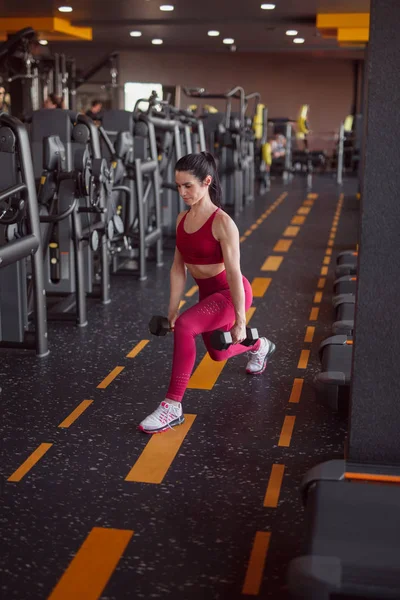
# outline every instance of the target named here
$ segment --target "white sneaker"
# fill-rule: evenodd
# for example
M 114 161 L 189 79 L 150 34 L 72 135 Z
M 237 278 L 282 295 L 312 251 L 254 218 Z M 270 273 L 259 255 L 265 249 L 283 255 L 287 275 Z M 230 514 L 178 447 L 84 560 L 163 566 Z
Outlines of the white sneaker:
M 184 421 L 184 417 L 181 403 L 176 402 L 172 403 L 167 400 L 161 402 L 158 408 L 141 422 L 139 426 L 140 430 L 146 433 L 160 433 L 183 423 Z
M 261 342 L 259 350 L 255 351 L 248 351 L 249 360 L 246 366 L 246 372 L 250 374 L 257 375 L 263 373 L 266 367 L 268 359 L 271 355 L 275 352 L 276 348 L 275 344 L 264 337 L 260 338 Z

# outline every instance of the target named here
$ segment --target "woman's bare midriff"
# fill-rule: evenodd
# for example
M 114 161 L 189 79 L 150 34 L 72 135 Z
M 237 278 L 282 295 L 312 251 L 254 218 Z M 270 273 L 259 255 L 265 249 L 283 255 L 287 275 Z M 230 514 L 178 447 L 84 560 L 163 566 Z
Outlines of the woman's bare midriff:
M 205 279 L 216 276 L 225 270 L 225 266 L 224 263 L 216 263 L 218 264 L 204 265 L 196 265 L 186 264 L 187 269 L 194 279 Z

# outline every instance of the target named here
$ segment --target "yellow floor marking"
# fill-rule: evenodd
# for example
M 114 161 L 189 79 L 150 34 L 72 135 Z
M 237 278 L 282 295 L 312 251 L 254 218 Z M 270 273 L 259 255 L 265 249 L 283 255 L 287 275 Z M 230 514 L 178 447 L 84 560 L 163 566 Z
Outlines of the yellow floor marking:
M 307 368 L 310 355 L 310 350 L 305 350 L 305 349 L 301 351 L 301 353 L 297 369 L 305 369 Z
M 318 289 L 324 289 L 326 282 L 326 278 L 320 278 L 318 282 L 318 286 L 317 284 Z
M 98 600 L 107 584 L 134 533 L 133 531 L 94 527 L 72 560 L 67 569 L 48 598 L 49 600 Z
M 246 324 L 250 323 L 249 322 L 253 316 L 256 310 L 256 307 L 250 307 L 246 312 Z
M 258 596 L 260 590 L 265 563 L 271 536 L 271 532 L 264 532 L 258 531 L 255 536 L 244 583 L 242 590 L 242 594 Z
M 305 207 L 303 206 L 299 208 L 297 212 L 298 215 L 308 215 L 311 209 L 311 207 Z
M 316 304 L 320 303 L 322 301 L 323 293 L 321 292 L 316 292 L 314 298 L 313 302 Z
M 187 297 L 192 297 L 198 290 L 198 286 L 196 285 L 194 286 L 192 286 L 185 295 Z
M 319 310 L 320 310 L 319 307 L 313 307 L 311 310 L 310 316 L 309 319 L 311 321 L 316 321 L 318 320 Z
M 299 403 L 303 387 L 304 380 L 301 378 L 295 378 L 294 381 L 291 394 L 289 401 L 289 403 Z
M 127 354 L 126 358 L 133 358 L 137 356 L 141 351 L 149 342 L 149 340 L 142 340 Z
M 280 239 L 276 244 L 273 250 L 275 252 L 288 252 L 293 242 L 293 240 L 285 239 Z
M 334 225 L 331 229 L 331 233 L 336 233 L 337 231 L 337 227 L 335 226 Z
M 251 235 L 252 231 L 249 229 L 245 231 L 244 236 L 247 237 L 250 235 Z
M 286 228 L 283 234 L 283 236 L 288 237 L 296 237 L 300 230 L 300 227 L 298 226 L 290 226 Z
M 332 248 L 327 248 L 326 251 L 326 255 L 331 256 L 332 254 Z
M 258 224 L 258 225 L 262 223 L 262 218 L 258 218 L 260 219 L 257 219 L 256 223 Z
M 188 389 L 194 389 L 211 390 L 215 384 L 227 361 L 213 361 L 207 352 L 193 373 L 188 384 Z
M 52 446 L 52 443 L 42 443 L 22 464 L 8 479 L 7 481 L 12 482 L 19 482 L 27 474 Z
M 97 389 L 106 389 L 119 374 L 123 371 L 125 367 L 119 366 L 113 369 L 110 373 L 97 387 Z
M 334 246 L 334 242 L 335 241 L 329 240 L 327 245 L 329 246 L 327 247 L 332 247 Z
M 134 465 L 126 477 L 124 481 L 158 484 L 162 483 L 187 434 L 192 426 L 197 415 L 193 414 L 185 414 L 185 420 L 183 424 L 168 431 L 161 434 L 156 434 L 152 436 Z
M 298 215 L 292 218 L 291 223 L 293 225 L 301 225 L 305 223 L 306 217 Z
M 304 207 L 305 206 L 313 206 L 314 202 L 312 199 L 308 199 L 303 202 Z
M 272 468 L 267 489 L 263 505 L 264 507 L 273 508 L 277 507 L 278 505 L 280 493 L 285 468 L 283 464 L 273 464 Z
M 243 237 L 240 237 L 240 241 L 241 243 L 245 241 L 246 237 L 245 236 L 241 236 Z
M 331 257 L 327 256 L 325 256 L 323 262 L 324 265 L 329 265 L 331 261 Z
M 316 193 L 308 193 L 307 198 L 310 199 L 316 199 L 318 198 L 318 194 Z
M 253 232 L 255 230 L 259 227 L 258 226 L 257 224 L 253 224 L 250 228 Z
M 81 414 L 93 403 L 93 400 L 83 400 L 79 405 L 71 414 L 58 425 L 59 428 L 66 428 L 70 427 L 72 423 L 74 423 L 76 419 L 78 419 Z
M 255 278 L 254 278 L 251 284 L 252 289 L 253 293 L 253 297 L 263 297 L 267 290 L 272 280 L 272 278 L 263 278 L 257 277 Z
M 308 326 L 310 327 L 307 327 L 306 333 L 304 341 L 306 343 L 312 343 L 315 331 L 315 327 Z
M 278 445 L 279 446 L 288 447 L 290 446 L 292 434 L 296 417 L 294 416 L 286 416 L 283 424 Z
M 325 276 L 328 275 L 328 267 L 322 267 L 321 270 L 321 276 Z
M 181 300 L 179 304 L 179 311 L 186 303 L 186 301 L 182 300 Z
M 279 268 L 282 262 L 284 257 L 280 256 L 269 256 L 264 263 L 261 268 L 262 271 L 274 271 L 276 272 Z

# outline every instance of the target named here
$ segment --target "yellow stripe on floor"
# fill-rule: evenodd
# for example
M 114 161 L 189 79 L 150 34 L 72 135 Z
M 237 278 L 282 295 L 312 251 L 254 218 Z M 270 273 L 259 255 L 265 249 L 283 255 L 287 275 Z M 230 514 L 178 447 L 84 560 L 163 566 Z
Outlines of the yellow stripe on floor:
M 296 237 L 299 231 L 300 231 L 300 227 L 298 226 L 290 226 L 286 228 L 283 234 L 283 236 L 288 237 Z
M 324 289 L 326 282 L 326 278 L 320 278 L 318 282 L 317 287 L 319 289 Z
M 179 304 L 179 305 L 178 309 L 180 310 L 186 303 L 186 301 L 182 300 L 181 300 Z
M 97 386 L 97 389 L 106 389 L 119 374 L 123 371 L 125 367 L 120 366 L 116 367 L 115 367 L 111 373 Z
M 334 242 L 335 241 L 329 240 L 327 245 L 329 246 L 327 247 L 332 247 L 334 246 Z
M 261 268 L 262 271 L 272 271 L 276 272 L 279 268 L 283 260 L 283 256 L 269 256 L 264 263 Z
M 192 287 L 191 287 L 185 295 L 187 297 L 192 297 L 198 290 L 198 286 L 196 285 Z
M 249 228 L 244 234 L 245 237 L 249 236 L 249 234 L 250 236 L 252 232 Z
M 328 274 L 328 267 L 322 267 L 321 270 L 321 276 L 327 276 Z
M 327 248 L 326 251 L 326 255 L 331 256 L 332 254 L 332 248 Z
M 251 225 L 250 229 L 253 231 L 257 229 L 258 227 L 258 225 L 256 224 L 252 224 L 254 225 Z
M 67 569 L 50 595 L 47 600 L 98 600 L 102 594 L 118 563 L 134 533 L 134 531 L 94 527 L 72 560 Z
M 303 206 L 298 209 L 297 214 L 302 215 L 308 215 L 311 209 L 311 207 L 307 207 Z
M 71 426 L 79 417 L 93 402 L 93 400 L 83 400 L 79 405 L 71 414 L 58 425 L 59 428 L 67 428 Z
M 8 479 L 7 481 L 12 482 L 19 482 L 27 474 L 52 446 L 52 443 L 42 443 L 24 462 Z
M 153 434 L 140 456 L 126 477 L 124 481 L 158 484 L 162 483 L 189 430 L 195 421 L 196 414 L 185 414 L 185 420 L 183 424 L 161 434 Z
M 301 353 L 297 369 L 305 369 L 307 368 L 310 354 L 310 350 L 303 349 L 301 352 Z
M 291 223 L 293 225 L 301 225 L 305 223 L 306 217 L 297 215 L 292 218 Z
M 246 312 L 246 324 L 250 323 L 249 322 L 253 316 L 256 310 L 256 307 L 250 307 Z
M 253 297 L 263 297 L 272 281 L 272 278 L 265 278 L 257 277 L 255 278 L 254 278 L 251 284 L 253 295 Z
M 304 342 L 307 343 L 312 343 L 315 331 L 315 327 L 309 326 L 306 331 Z
M 274 252 L 288 252 L 293 242 L 293 240 L 289 240 L 281 239 L 276 244 L 273 249 Z
M 331 261 L 331 257 L 327 256 L 325 256 L 323 262 L 324 265 L 329 265 Z
M 303 202 L 304 207 L 305 206 L 313 206 L 314 202 L 313 200 L 309 199 L 308 199 Z
M 135 358 L 141 351 L 149 342 L 149 340 L 142 340 L 127 354 L 126 358 Z
M 308 193 L 307 196 L 308 199 L 316 199 L 318 198 L 318 194 L 316 193 Z
M 295 378 L 294 381 L 292 388 L 290 399 L 289 398 L 289 403 L 299 403 L 303 387 L 304 381 L 302 378 Z
M 213 361 L 210 357 L 208 353 L 206 353 L 191 377 L 188 384 L 188 389 L 194 389 L 211 390 L 215 384 L 227 361 Z
M 279 499 L 284 473 L 285 468 L 283 464 L 274 464 L 272 468 L 267 489 L 265 497 L 263 507 L 274 508 L 278 506 Z
M 242 594 L 258 596 L 260 590 L 266 558 L 270 542 L 271 534 L 270 532 L 264 532 L 258 531 L 255 536 L 244 583 L 242 590 Z
M 322 301 L 323 293 L 321 292 L 316 292 L 314 298 L 313 302 L 316 304 L 320 303 Z
M 262 218 L 258 218 L 260 219 L 257 219 L 256 223 L 258 224 L 258 225 L 262 223 Z
M 310 316 L 309 319 L 311 321 L 316 321 L 318 320 L 319 310 L 320 310 L 319 307 L 313 307 L 311 310 Z
M 240 242 L 243 243 L 245 241 L 246 237 L 245 236 L 241 236 L 243 237 L 240 237 Z
M 296 417 L 294 416 L 286 416 L 283 424 L 278 445 L 278 446 L 283 447 L 289 447 L 290 445 Z

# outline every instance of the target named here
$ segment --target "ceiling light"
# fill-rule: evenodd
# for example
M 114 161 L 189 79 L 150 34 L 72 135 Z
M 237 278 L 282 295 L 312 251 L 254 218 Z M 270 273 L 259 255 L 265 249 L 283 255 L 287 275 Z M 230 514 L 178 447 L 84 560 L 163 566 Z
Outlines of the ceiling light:
M 293 41 L 294 43 L 298 44 L 302 44 L 306 41 L 305 40 L 304 38 L 294 38 Z
M 163 44 L 163 40 L 161 39 L 153 39 L 152 42 L 153 45 L 161 45 Z
M 44 40 L 39 40 L 39 44 L 44 46 L 48 45 L 48 41 L 43 39 Z
M 173 5 L 169 5 L 165 4 L 167 5 L 161 5 L 159 10 L 167 12 L 175 10 Z
M 61 12 L 65 13 L 69 13 L 73 11 L 73 8 L 70 6 L 61 6 L 57 9 Z
M 232 38 L 225 38 L 224 40 L 223 38 L 223 43 L 226 44 L 234 44 L 234 41 L 236 41 Z
M 287 30 L 286 33 L 287 36 L 296 36 L 298 33 L 298 31 L 296 30 Z
M 261 5 L 261 9 L 266 10 L 271 10 L 275 9 L 276 5 L 271 3 L 266 3 Z
M 131 37 L 140 37 L 142 36 L 142 32 L 138 31 L 131 31 L 130 34 Z
M 219 36 L 220 34 L 220 32 L 215 30 L 212 30 L 208 31 L 208 36 L 213 37 Z

